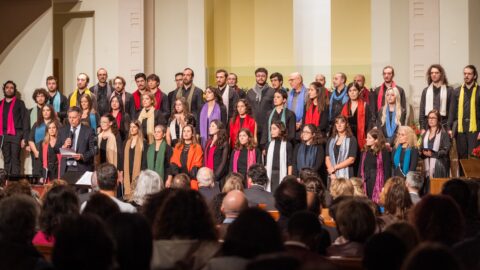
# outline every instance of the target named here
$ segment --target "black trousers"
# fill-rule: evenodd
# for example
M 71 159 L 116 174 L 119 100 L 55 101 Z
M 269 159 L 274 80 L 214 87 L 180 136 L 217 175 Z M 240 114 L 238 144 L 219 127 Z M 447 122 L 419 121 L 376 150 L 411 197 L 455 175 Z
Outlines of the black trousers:
M 4 140 L 2 146 L 2 150 L 4 161 L 4 168 L 7 174 L 10 175 L 19 175 L 20 173 L 20 152 L 21 148 L 19 142 L 13 142 L 8 140 Z
M 457 148 L 458 156 L 459 159 L 464 159 L 468 158 L 468 156 L 472 154 L 474 148 L 480 145 L 480 141 L 477 140 L 477 138 L 479 133 L 478 131 L 476 132 L 468 132 L 458 133 L 456 137 Z

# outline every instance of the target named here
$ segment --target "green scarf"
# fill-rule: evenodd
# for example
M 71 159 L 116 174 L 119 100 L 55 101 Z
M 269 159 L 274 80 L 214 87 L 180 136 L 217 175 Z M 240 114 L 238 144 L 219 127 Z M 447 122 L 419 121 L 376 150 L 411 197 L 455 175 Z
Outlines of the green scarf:
M 271 112 L 268 121 L 268 142 L 272 141 L 271 140 L 271 128 L 272 120 L 274 113 L 276 110 L 276 108 L 274 108 Z M 288 131 L 286 120 L 286 112 L 287 108 L 284 107 L 282 110 L 281 115 L 281 123 L 282 121 L 287 129 L 287 133 Z
M 155 155 L 156 142 L 152 143 L 149 147 L 147 153 L 147 163 L 148 169 L 156 171 L 159 175 L 162 180 L 166 180 L 164 178 L 164 160 L 165 156 L 166 144 L 165 140 L 162 140 L 157 156 L 155 164 L 154 165 Z

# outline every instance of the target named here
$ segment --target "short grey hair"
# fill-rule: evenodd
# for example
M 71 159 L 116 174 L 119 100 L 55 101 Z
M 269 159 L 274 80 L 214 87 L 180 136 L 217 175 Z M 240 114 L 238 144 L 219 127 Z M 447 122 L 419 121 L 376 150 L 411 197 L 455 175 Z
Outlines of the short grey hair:
M 209 168 L 207 167 L 203 167 L 199 169 L 196 176 L 197 178 L 199 188 L 200 187 L 213 187 L 214 185 L 215 180 L 213 171 Z
M 422 188 L 424 181 L 422 174 L 418 172 L 411 171 L 407 173 L 406 178 L 406 183 L 409 187 L 420 190 Z
M 132 201 L 140 205 L 144 203 L 146 196 L 160 191 L 164 189 L 164 184 L 160 177 L 158 173 L 152 170 L 147 169 L 140 172 L 139 176 L 138 176 L 135 188 L 133 194 Z

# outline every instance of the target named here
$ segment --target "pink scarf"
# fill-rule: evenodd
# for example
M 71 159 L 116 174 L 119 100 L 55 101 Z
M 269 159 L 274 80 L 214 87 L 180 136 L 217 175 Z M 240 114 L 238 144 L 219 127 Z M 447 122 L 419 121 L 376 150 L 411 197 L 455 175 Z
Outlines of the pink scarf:
M 15 105 L 16 99 L 16 97 L 13 97 L 11 102 L 8 114 L 7 125 L 7 135 L 11 135 L 15 136 L 16 134 L 16 132 L 13 117 L 13 109 Z M 3 132 L 3 110 L 5 101 L 5 97 L 0 104 L 0 113 L 2 113 L 2 119 L 0 122 L 0 135 L 4 135 Z
M 380 151 L 377 156 L 376 169 L 376 176 L 375 183 L 372 196 L 372 201 L 376 202 L 374 203 L 379 203 L 380 199 L 380 194 L 382 189 L 384 185 L 384 178 L 382 152 Z M 361 177 L 363 180 L 363 186 L 365 193 L 366 194 L 367 194 L 367 190 L 364 172 L 364 163 L 366 156 L 366 151 L 362 153 L 361 166 Z
M 253 150 L 248 150 L 247 157 L 247 172 L 249 168 L 249 167 L 254 164 L 256 163 L 256 158 L 255 149 L 251 149 Z M 238 172 L 238 166 L 237 168 L 238 162 L 238 160 L 240 153 L 241 150 L 236 150 L 234 151 L 233 168 L 233 172 Z
M 385 84 L 386 83 L 383 83 L 380 88 L 379 93 L 377 99 L 377 110 L 380 111 L 383 105 L 384 94 L 385 88 L 384 90 Z M 397 87 L 396 86 L 396 84 L 393 80 L 392 83 L 391 88 Z

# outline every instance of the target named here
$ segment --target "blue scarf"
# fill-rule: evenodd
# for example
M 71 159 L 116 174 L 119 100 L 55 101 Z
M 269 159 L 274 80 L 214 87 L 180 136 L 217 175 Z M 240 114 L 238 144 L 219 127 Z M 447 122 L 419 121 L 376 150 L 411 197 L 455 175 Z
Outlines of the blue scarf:
M 59 113 L 61 109 L 60 105 L 61 107 L 61 99 L 60 95 L 61 96 L 59 92 L 57 90 L 57 92 L 54 97 L 53 101 L 53 105 L 55 112 Z
M 335 88 L 333 91 L 330 97 L 329 115 L 329 119 L 331 122 L 333 117 L 332 113 L 333 103 L 334 100 L 338 101 L 341 100 L 342 107 L 349 99 L 349 98 L 347 94 L 348 90 L 346 85 L 340 94 L 339 95 Z
M 297 159 L 297 170 L 299 171 L 304 168 L 312 168 L 316 160 L 317 148 L 319 148 L 315 145 L 311 145 L 309 148 L 305 143 L 301 143 L 298 150 Z
M 94 113 L 90 113 L 89 116 L 90 123 L 91 127 L 94 131 L 95 135 L 96 134 L 97 124 L 96 118 Z
M 295 110 L 296 120 L 297 123 L 301 121 L 303 117 L 304 112 L 305 100 L 305 95 L 306 89 L 302 84 L 302 87 L 298 97 Z M 287 108 L 291 110 L 292 110 L 293 101 L 295 92 L 295 89 L 291 89 L 291 90 L 288 96 L 287 104 Z
M 395 121 L 390 121 L 391 117 L 389 115 L 389 111 L 387 107 L 386 114 L 387 112 L 386 119 L 386 124 L 387 138 L 391 138 L 394 134 L 397 127 L 396 118 L 396 108 L 392 113 L 392 117 L 394 120 Z
M 401 170 L 403 174 L 404 175 L 405 175 L 409 172 L 411 153 L 411 148 L 409 147 L 408 146 L 405 150 L 405 156 L 404 154 L 403 164 Z M 394 167 L 396 168 L 400 167 L 400 158 L 402 150 L 402 146 L 400 144 L 395 151 L 394 158 Z
M 350 143 L 350 139 L 349 137 L 345 137 L 341 145 L 339 150 L 338 157 L 335 156 L 335 153 L 334 148 L 337 141 L 339 137 L 337 134 L 335 137 L 331 139 L 329 144 L 328 147 L 328 151 L 330 160 L 332 167 L 333 167 L 337 166 L 335 165 L 344 161 L 348 158 L 349 147 Z M 344 177 L 348 179 L 350 177 L 349 174 L 349 167 L 348 167 L 337 170 L 335 173 L 336 177 Z
M 275 111 L 276 113 L 276 108 L 274 108 L 271 112 L 268 121 L 268 128 L 267 126 L 268 132 L 268 142 L 272 141 L 271 140 L 271 128 L 272 120 L 274 113 Z M 286 127 L 287 127 L 286 120 L 286 108 L 283 108 L 281 114 L 281 122 L 283 122 L 285 126 Z M 287 131 L 288 133 L 288 128 Z
M 35 143 L 36 144 L 43 140 L 45 136 L 46 128 L 46 127 L 45 123 L 42 123 L 42 124 L 36 127 L 35 130 L 35 135 L 34 139 Z

